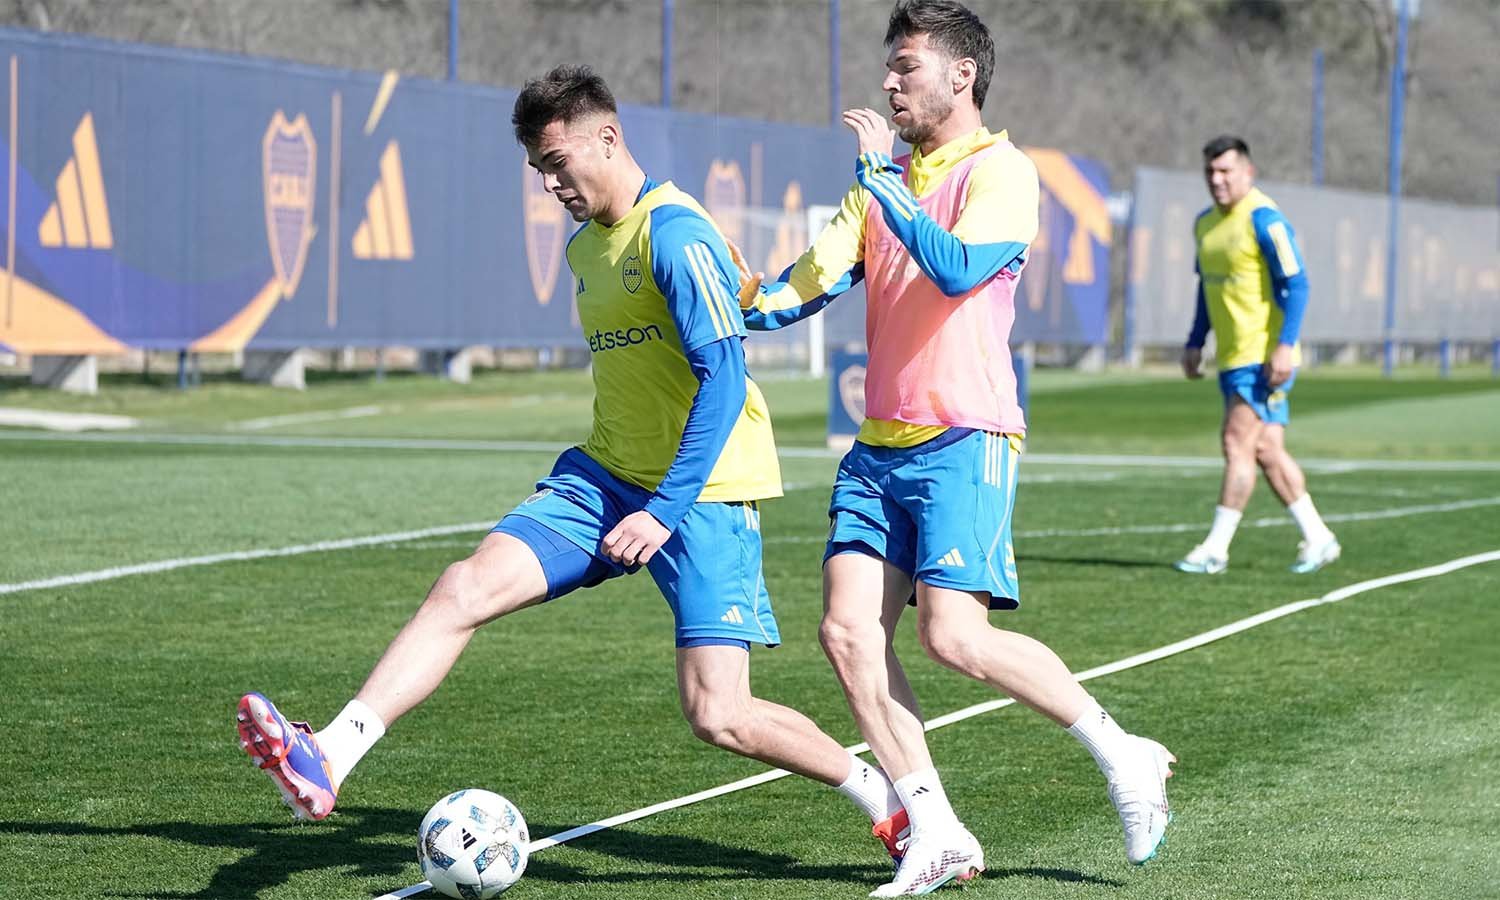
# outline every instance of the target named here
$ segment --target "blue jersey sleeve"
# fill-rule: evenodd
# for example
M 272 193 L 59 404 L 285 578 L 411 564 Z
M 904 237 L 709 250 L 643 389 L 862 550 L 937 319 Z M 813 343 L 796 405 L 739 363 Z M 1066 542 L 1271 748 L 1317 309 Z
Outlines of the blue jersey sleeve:
M 1273 298 L 1283 311 L 1283 325 L 1278 339 L 1281 344 L 1296 344 L 1308 301 L 1309 287 L 1301 255 L 1292 227 L 1281 212 L 1273 207 L 1262 207 L 1253 211 L 1252 220 L 1257 241 L 1270 274 Z
M 1198 276 L 1194 317 L 1186 345 L 1190 348 L 1201 349 L 1204 345 L 1211 326 L 1207 308 L 1206 296 L 1200 270 L 1195 260 L 1195 272 Z
M 738 272 L 724 242 L 710 222 L 694 210 L 682 206 L 666 205 L 652 211 L 650 229 L 651 274 L 666 302 L 670 314 L 678 328 L 684 352 L 727 338 L 746 335 L 738 300 Z
M 899 176 L 904 170 L 885 153 L 868 152 L 861 155 L 856 165 L 856 178 L 881 206 L 884 221 L 910 253 L 918 266 L 944 294 L 950 297 L 962 296 L 1005 269 L 1018 273 L 1026 255 L 1029 244 L 1018 241 L 1001 241 L 993 243 L 967 243 L 939 225 L 921 209 L 915 197 Z
M 676 456 L 654 494 L 644 508 L 665 527 L 674 532 L 702 491 L 737 421 L 747 396 L 745 359 L 741 339 L 731 337 L 695 348 L 687 353 L 689 364 L 701 384 L 690 408 Z

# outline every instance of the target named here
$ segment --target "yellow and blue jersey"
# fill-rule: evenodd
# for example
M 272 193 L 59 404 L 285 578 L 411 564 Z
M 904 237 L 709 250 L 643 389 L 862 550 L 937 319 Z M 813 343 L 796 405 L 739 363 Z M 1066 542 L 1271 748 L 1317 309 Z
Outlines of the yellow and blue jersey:
M 1301 363 L 1297 343 L 1308 295 L 1308 282 L 1293 228 L 1271 199 L 1255 187 L 1248 194 L 1227 211 L 1214 206 L 1200 214 L 1195 223 L 1196 265 L 1199 281 L 1195 318 L 1186 345 L 1201 348 L 1210 329 L 1217 335 L 1217 359 L 1221 371 L 1265 362 L 1279 343 L 1294 347 L 1294 366 Z
M 669 528 L 675 528 L 694 501 L 753 501 L 781 495 L 781 479 L 767 406 L 758 386 L 745 375 L 742 341 L 745 331 L 735 296 L 739 279 L 723 238 L 704 210 L 689 196 L 669 183 L 658 184 L 647 178 L 634 207 L 611 227 L 590 220 L 571 237 L 566 255 L 576 281 L 576 307 L 591 353 L 595 396 L 593 429 L 581 449 L 615 477 L 654 493 L 644 508 Z

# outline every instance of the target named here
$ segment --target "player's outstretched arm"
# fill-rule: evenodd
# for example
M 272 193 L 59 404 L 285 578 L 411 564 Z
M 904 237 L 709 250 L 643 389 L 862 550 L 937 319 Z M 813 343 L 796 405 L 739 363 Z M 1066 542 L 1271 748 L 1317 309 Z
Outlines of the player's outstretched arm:
M 769 331 L 785 327 L 817 313 L 863 279 L 863 244 L 865 213 L 869 199 L 868 191 L 855 184 L 843 198 L 838 212 L 803 255 L 770 284 L 756 285 L 754 290 L 747 290 L 747 282 L 741 286 L 740 305 L 746 328 L 755 331 Z M 744 266 L 741 274 L 748 274 L 748 266 Z
M 880 205 L 884 221 L 911 254 L 920 269 L 947 296 L 960 297 L 1002 272 L 1018 275 L 1037 229 L 1039 190 L 1034 166 L 1017 150 L 1002 154 L 980 166 L 973 175 L 963 213 L 951 233 L 926 214 L 900 176 L 904 170 L 890 156 L 894 135 L 884 118 L 870 109 L 857 109 L 844 112 L 844 122 L 856 134 L 860 148 L 855 177 Z

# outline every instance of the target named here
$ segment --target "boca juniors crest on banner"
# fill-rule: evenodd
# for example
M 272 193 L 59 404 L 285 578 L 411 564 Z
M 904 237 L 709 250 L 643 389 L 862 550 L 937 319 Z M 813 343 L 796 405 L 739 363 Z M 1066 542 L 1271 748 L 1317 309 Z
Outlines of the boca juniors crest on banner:
M 263 190 L 268 242 L 282 298 L 290 298 L 296 291 L 315 232 L 314 214 L 317 158 L 316 142 L 305 116 L 300 114 L 290 123 L 279 108 L 274 114 L 263 138 Z
M 551 193 L 544 189 L 539 173 L 523 162 L 522 169 L 522 204 L 524 239 L 531 283 L 539 304 L 546 306 L 553 294 L 568 236 L 568 217 L 564 208 Z

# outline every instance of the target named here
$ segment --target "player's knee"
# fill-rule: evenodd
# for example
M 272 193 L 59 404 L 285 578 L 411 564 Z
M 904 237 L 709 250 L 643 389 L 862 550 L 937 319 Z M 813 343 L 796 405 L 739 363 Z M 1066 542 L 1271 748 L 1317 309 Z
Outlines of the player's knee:
M 979 670 L 978 662 L 979 644 L 975 635 L 969 633 L 963 628 L 937 623 L 924 623 L 918 630 L 919 642 L 929 658 L 941 665 L 965 674 L 973 674 Z
M 1263 468 L 1272 468 L 1279 462 L 1283 451 L 1281 447 L 1276 441 L 1262 440 L 1257 445 L 1255 451 L 1256 463 Z
M 839 669 L 858 664 L 863 659 L 884 656 L 884 633 L 877 623 L 873 625 L 860 621 L 852 621 L 845 617 L 826 614 L 820 624 L 819 639 L 827 658 Z
M 739 750 L 745 746 L 748 723 L 747 713 L 736 705 L 715 702 L 706 698 L 700 702 L 685 704 L 684 715 L 694 735 L 700 740 L 713 746 L 733 751 Z
M 508 595 L 514 582 L 493 578 L 475 558 L 471 557 L 450 564 L 429 593 L 426 604 L 458 627 L 476 627 L 501 615 L 518 605 L 519 599 Z

